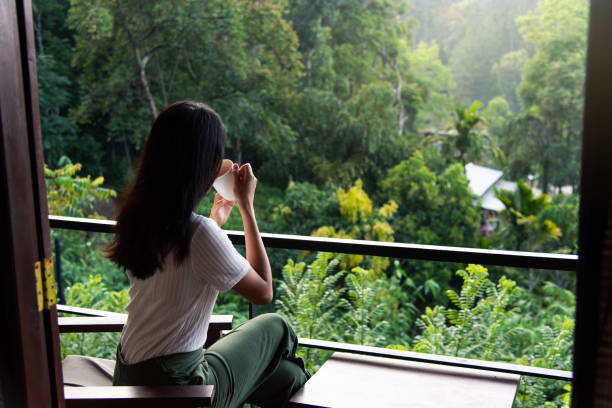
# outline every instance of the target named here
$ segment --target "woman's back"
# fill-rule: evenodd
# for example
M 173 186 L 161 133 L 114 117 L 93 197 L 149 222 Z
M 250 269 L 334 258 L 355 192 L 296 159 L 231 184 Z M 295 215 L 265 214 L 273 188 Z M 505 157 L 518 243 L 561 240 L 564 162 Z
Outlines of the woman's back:
M 227 133 L 220 117 L 209 106 L 191 101 L 182 101 L 168 106 L 157 117 L 147 138 L 134 180 L 126 190 L 116 216 L 115 239 L 106 249 L 108 257 L 129 272 L 131 303 L 127 306 L 128 316 L 118 348 L 113 384 L 122 385 L 209 384 L 215 387 L 214 408 L 234 408 L 247 400 L 263 407 L 281 407 L 308 378 L 302 360 L 296 357 L 297 336 L 285 320 L 274 314 L 262 315 L 246 322 L 204 350 L 209 321 L 218 292 L 231 289 L 256 305 L 272 302 L 273 293 L 271 268 L 257 224 L 253 202 L 257 182 L 250 164 L 230 166 L 235 202 L 216 194 L 209 218 L 192 214 L 201 198 L 209 193 L 221 168 Z M 240 255 L 220 227 L 227 221 L 234 204 L 238 205 L 244 228 L 246 259 Z
M 194 225 L 194 231 L 190 245 L 190 255 L 177 266 L 171 254 L 165 260 L 163 268 L 147 279 L 139 279 L 128 273 L 130 280 L 130 302 L 126 309 L 128 313 L 128 320 L 122 333 L 121 340 L 122 353 L 126 361 L 131 364 L 162 355 L 192 351 L 203 347 L 214 303 L 219 291 L 223 292 L 231 289 L 248 271 L 250 265 L 235 249 L 225 234 L 213 220 L 195 214 L 192 218 Z

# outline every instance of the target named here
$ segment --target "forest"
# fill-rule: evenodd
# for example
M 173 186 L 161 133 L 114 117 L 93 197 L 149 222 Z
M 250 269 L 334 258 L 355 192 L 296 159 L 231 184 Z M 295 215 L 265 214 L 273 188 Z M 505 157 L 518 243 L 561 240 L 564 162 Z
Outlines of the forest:
M 131 177 L 152 121 L 163 107 L 177 100 L 193 99 L 209 104 L 222 116 L 228 131 L 226 155 L 235 162 L 252 164 L 259 181 L 255 202 L 261 232 L 568 254 L 577 253 L 580 158 L 588 5 L 587 0 L 92 0 L 33 0 L 41 117 L 49 209 L 52 214 L 112 219 L 116 200 Z M 571 370 L 576 279 L 572 272 L 525 269 L 271 249 L 269 253 L 275 279 L 275 301 L 263 311 L 277 311 L 291 321 L 300 336 L 424 352 Z M 129 300 L 126 275 L 99 252 L 109 237 L 85 232 L 52 231 L 54 242 L 60 245 L 66 304 L 121 312 Z M 504 208 L 493 215 L 491 230 L 482 229 L 486 219 L 479 196 L 472 191 L 465 169 L 468 162 L 499 170 L 515 190 L 494 189 Z M 570 384 L 523 377 L 515 407 L 569 407 Z M 63 334 L 62 353 L 112 356 L 118 337 L 108 334 Z M 238 321 L 246 319 L 248 306 L 239 296 L 229 293 L 220 295 L 215 313 L 233 313 Z M 314 370 L 327 358 L 324 352 L 303 350 L 310 369 Z M 211 194 L 203 199 L 196 211 L 208 216 L 212 203 Z M 224 228 L 235 230 L 243 228 L 236 210 Z

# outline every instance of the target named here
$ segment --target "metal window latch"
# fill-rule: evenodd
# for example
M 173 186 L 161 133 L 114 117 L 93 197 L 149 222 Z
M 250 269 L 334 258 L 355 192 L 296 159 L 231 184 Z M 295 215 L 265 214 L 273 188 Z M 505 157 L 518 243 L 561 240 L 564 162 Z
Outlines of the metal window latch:
M 34 269 L 36 284 L 36 290 L 38 309 L 40 311 L 50 308 L 57 303 L 57 293 L 53 263 L 53 257 L 52 256 L 42 261 L 37 261 L 34 265 Z

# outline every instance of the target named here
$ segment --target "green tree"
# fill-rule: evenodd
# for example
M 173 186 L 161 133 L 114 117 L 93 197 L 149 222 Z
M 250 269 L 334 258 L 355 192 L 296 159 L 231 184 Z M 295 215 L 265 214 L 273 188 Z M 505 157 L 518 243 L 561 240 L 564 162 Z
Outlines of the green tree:
M 441 62 L 439 46 L 435 41 L 430 44 L 420 42 L 407 56 L 411 76 L 421 91 L 422 109 L 418 110 L 415 129 L 446 129 L 451 120 L 450 113 L 454 109 L 451 95 L 456 86 L 452 76 L 452 71 Z
M 392 199 L 398 204 L 399 208 L 393 224 L 397 241 L 427 244 L 472 246 L 476 245 L 476 235 L 479 227 L 480 215 L 474 203 L 475 198 L 468 187 L 468 181 L 460 164 L 456 163 L 437 175 L 427 167 L 423 155 L 418 152 L 411 157 L 388 170 L 386 177 L 381 182 L 381 195 L 386 199 Z
M 272 213 L 272 221 L 275 226 L 277 232 L 279 232 L 302 235 L 308 235 L 314 230 L 322 225 L 333 225 L 334 221 L 340 218 L 340 205 L 333 186 L 320 189 L 313 184 L 307 183 L 291 182 L 286 189 L 283 201 L 273 208 Z
M 65 158 L 66 164 L 62 167 L 55 170 L 52 170 L 45 166 L 45 180 L 49 213 L 55 215 L 63 215 L 75 217 L 84 217 L 88 216 L 99 218 L 101 217 L 94 211 L 94 204 L 99 200 L 107 200 L 112 197 L 116 197 L 116 192 L 112 189 L 101 187 L 105 179 L 101 176 L 92 180 L 91 176 L 84 177 L 80 177 L 76 175 L 83 167 L 80 163 L 72 164 L 69 159 Z
M 442 150 L 443 154 L 446 155 L 451 163 L 457 161 L 464 165 L 468 162 L 480 162 L 485 149 L 490 150 L 494 150 L 490 139 L 487 138 L 483 131 L 476 127 L 485 120 L 480 112 L 483 105 L 478 101 L 474 101 L 467 109 L 460 103 L 456 104 L 454 112 L 456 117 L 453 122 L 454 128 L 443 141 Z M 490 142 L 486 147 L 485 142 Z
M 428 21 L 433 20 L 433 26 L 421 27 L 420 32 L 427 32 L 428 37 L 436 40 L 440 45 L 443 62 L 450 67 L 457 87 L 452 94 L 465 104 L 478 99 L 485 103 L 493 97 L 500 94 L 496 76 L 491 67 L 505 54 L 522 48 L 524 44 L 514 22 L 516 17 L 522 15 L 534 6 L 535 1 L 499 0 L 492 2 L 485 2 L 477 0 L 461 0 L 459 1 L 419 1 L 419 6 L 434 11 L 422 24 L 432 24 Z M 424 37 L 418 36 L 419 41 Z
M 425 86 L 419 83 L 419 72 L 411 68 L 410 51 L 410 29 L 413 24 L 402 1 L 390 0 L 378 2 L 344 1 L 331 1 L 314 8 L 312 2 L 291 1 L 288 16 L 292 20 L 300 39 L 300 46 L 303 51 L 302 59 L 307 71 L 304 87 L 298 95 L 295 107 L 288 116 L 291 126 L 300 136 L 300 144 L 307 148 L 297 150 L 292 173 L 293 179 L 312 181 L 322 185 L 323 180 L 330 180 L 347 187 L 354 179 L 361 178 L 368 187 L 373 187 L 384 169 L 403 156 L 413 138 L 412 134 L 422 102 L 430 87 L 437 86 L 436 80 L 429 80 Z M 323 64 L 319 67 L 313 66 L 315 57 Z M 441 66 L 435 66 L 435 73 L 441 72 Z M 425 69 L 421 52 L 421 68 Z M 310 154 L 303 158 L 304 150 Z
M 521 79 L 523 68 L 529 57 L 526 49 L 520 49 L 503 55 L 499 61 L 493 65 L 491 70 L 495 77 L 502 96 L 508 101 L 513 112 L 519 112 L 521 106 L 517 92 Z
M 395 240 L 401 242 L 435 245 L 447 245 L 473 247 L 478 245 L 478 234 L 481 217 L 478 207 L 474 203 L 476 198 L 471 192 L 462 166 L 458 163 L 453 164 L 438 175 L 426 166 L 424 156 L 417 152 L 411 157 L 388 170 L 386 177 L 381 182 L 381 199 L 392 200 L 398 204 L 398 209 L 390 224 L 393 228 Z M 443 289 L 450 289 L 453 265 L 424 261 L 410 261 L 402 260 L 400 265 L 410 279 L 407 284 L 417 291 L 421 302 L 431 299 L 438 299 Z
M 337 11 L 340 1 L 336 0 L 290 0 L 287 7 L 288 11 L 286 17 L 291 23 L 299 39 L 299 49 L 305 70 L 303 81 L 304 88 L 314 88 L 324 90 L 334 89 L 337 76 L 333 66 L 334 61 L 333 50 L 330 45 L 331 35 L 330 28 L 339 17 Z
M 336 219 L 334 224 L 321 226 L 311 233 L 311 235 L 321 237 L 360 239 L 383 241 L 389 242 L 394 240 L 394 230 L 388 221 L 393 217 L 399 205 L 391 199 L 375 211 L 372 201 L 364 189 L 361 180 L 357 180 L 354 185 L 347 190 L 340 188 L 337 193 L 342 219 Z M 336 255 L 342 259 L 341 266 L 348 269 L 360 265 L 366 260 L 368 265 L 378 273 L 385 271 L 390 263 L 389 258 L 379 257 L 367 257 L 357 254 Z
M 490 157 L 487 163 L 496 168 L 505 169 L 508 167 L 508 160 L 507 153 L 502 150 L 503 141 L 509 131 L 514 115 L 509 104 L 504 97 L 498 96 L 490 100 L 486 108 L 482 111 L 482 115 L 486 124 L 486 131 L 488 136 L 486 140 L 489 144 L 488 152 Z
M 78 103 L 77 71 L 71 67 L 72 50 L 74 42 L 72 33 L 65 24 L 70 4 L 68 0 L 37 0 L 32 3 L 34 18 L 34 28 L 37 57 L 37 66 L 40 116 L 43 146 L 46 161 L 55 167 L 63 156 L 68 156 L 83 164 L 91 171 L 97 174 L 102 174 L 100 144 L 91 138 L 81 134 L 69 111 Z
M 243 161 L 243 151 L 253 155 L 247 159 L 254 162 L 272 157 L 279 148 L 291 146 L 294 134 L 287 125 L 283 114 L 291 90 L 301 72 L 296 36 L 288 22 L 283 18 L 284 8 L 279 2 L 254 2 L 243 0 L 202 2 L 193 0 L 170 1 L 112 0 L 96 1 L 79 0 L 71 2 L 68 23 L 75 32 L 74 65 L 83 71 L 79 81 L 81 89 L 81 102 L 74 114 L 80 125 L 96 138 L 110 143 L 110 148 L 125 152 L 125 164 L 131 166 L 132 157 L 144 139 L 151 120 L 161 107 L 179 99 L 197 99 L 211 104 L 223 117 L 228 130 L 228 138 L 235 161 Z
M 578 245 L 578 220 L 579 198 L 578 194 L 556 194 L 552 199 L 549 206 L 541 211 L 539 215 L 539 219 L 548 219 L 555 223 L 560 228 L 562 235 L 559 240 L 552 242 L 555 246 L 547 246 L 546 250 L 557 252 L 577 253 Z
M 579 177 L 580 143 L 581 124 L 583 107 L 586 46 L 586 36 L 588 21 L 588 2 L 584 0 L 541 0 L 536 11 L 531 12 L 517 20 L 524 39 L 535 47 L 535 53 L 525 64 L 518 92 L 527 116 L 523 119 L 533 129 L 526 135 L 522 132 L 515 132 L 508 142 L 507 151 L 514 151 L 519 159 L 538 164 L 540 176 L 539 183 L 543 191 L 548 192 L 549 184 L 560 186 L 566 184 L 577 186 Z
M 505 209 L 500 212 L 501 224 L 496 233 L 496 239 L 504 248 L 519 251 L 538 251 L 545 243 L 558 240 L 562 234 L 558 226 L 549 219 L 544 219 L 539 215 L 550 206 L 550 198 L 545 194 L 535 197 L 532 189 L 519 179 L 515 192 L 504 190 L 496 191 L 496 197 L 504 204 Z
M 482 111 L 482 115 L 486 123 L 489 134 L 497 140 L 499 140 L 506 134 L 509 122 L 513 117 L 512 111 L 508 102 L 504 97 L 499 96 L 490 100 L 486 108 Z

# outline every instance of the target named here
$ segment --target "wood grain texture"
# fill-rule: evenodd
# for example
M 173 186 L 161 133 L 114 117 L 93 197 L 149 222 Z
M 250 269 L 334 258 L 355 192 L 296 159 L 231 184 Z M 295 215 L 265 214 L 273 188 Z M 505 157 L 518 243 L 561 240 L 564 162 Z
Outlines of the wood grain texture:
M 587 53 L 583 129 L 582 168 L 580 190 L 579 247 L 580 266 L 577 277 L 576 325 L 574 347 L 574 369 L 575 377 L 572 390 L 572 407 L 612 407 L 612 345 L 610 341 L 612 318 L 610 310 L 612 254 L 610 229 L 612 196 L 612 140 L 609 121 L 612 116 L 612 104 L 609 99 L 612 94 L 612 53 L 609 48 L 612 35 L 612 2 L 608 0 L 591 0 Z
M 63 313 L 73 314 L 81 316 L 93 316 L 91 317 L 116 316 L 125 315 L 124 313 L 120 313 L 105 311 L 94 309 L 86 308 L 71 306 L 61 304 L 57 304 L 57 311 Z
M 345 253 L 438 261 L 443 262 L 477 263 L 487 265 L 495 265 L 571 271 L 575 271 L 578 267 L 578 257 L 574 255 L 513 251 L 417 244 L 317 237 L 281 234 L 261 233 L 265 247 L 272 248 L 297 249 L 302 250 Z M 113 233 L 115 221 L 109 220 L 97 220 L 53 215 L 48 217 L 52 228 L 56 228 L 106 233 Z M 244 245 L 244 231 L 225 230 L 234 245 Z
M 52 256 L 45 181 L 44 174 L 44 163 L 40 117 L 37 77 L 36 54 L 32 6 L 31 0 L 16 1 L 17 19 L 18 23 L 24 104 L 26 120 L 29 159 L 26 165 L 29 165 L 32 188 L 31 194 L 34 212 L 33 217 L 36 227 L 35 239 L 37 243 L 38 259 L 41 263 Z M 61 355 L 56 311 L 53 306 L 42 311 L 42 315 L 46 349 L 48 360 L 48 374 L 51 385 L 51 398 L 50 402 L 52 406 L 63 407 L 63 387 L 61 363 Z
M 612 296 L 612 205 L 608 213 L 608 222 L 605 237 L 602 259 L 602 266 L 599 284 L 600 289 L 599 316 L 598 328 L 599 336 L 597 347 L 594 406 L 600 408 L 607 408 L 612 407 Z
M 43 313 L 38 312 L 33 266 L 35 262 L 43 259 L 45 238 L 41 229 L 40 210 L 37 169 L 43 163 L 36 160 L 35 150 L 36 136 L 33 121 L 32 95 L 36 92 L 29 78 L 33 53 L 32 43 L 31 8 L 29 1 L 0 0 L 0 211 L 0 255 L 3 261 L 0 277 L 1 318 L 4 330 L 2 353 L 2 381 L 4 402 L 7 406 L 36 407 L 54 406 L 58 403 L 56 377 L 49 374 L 58 368 L 53 359 L 53 354 L 57 349 L 48 337 L 50 331 Z
M 491 373 L 486 371 L 443 366 L 342 353 L 335 353 L 319 370 L 291 399 L 288 407 L 331 407 L 335 408 L 378 407 L 394 408 L 405 407 L 434 408 L 444 407 L 465 408 L 481 407 L 496 408 L 512 408 L 520 376 L 511 374 Z
M 143 386 L 82 387 L 65 387 L 64 391 L 67 408 L 104 408 L 109 407 L 113 408 L 134 407 L 164 408 L 168 407 L 177 408 L 191 408 L 203 406 L 211 406 L 214 396 L 213 386 L 207 385 L 181 385 L 179 386 L 157 386 L 153 387 Z
M 57 320 L 60 333 L 102 332 L 121 332 L 127 320 L 127 314 L 114 313 L 106 316 L 65 317 L 59 317 Z M 211 315 L 205 347 L 208 347 L 221 337 L 222 330 L 231 330 L 233 326 L 233 315 Z
M 333 351 L 346 352 L 356 354 L 387 358 L 444 365 L 456 367 L 487 370 L 493 373 L 497 372 L 514 374 L 568 381 L 572 381 L 572 372 L 560 370 L 521 365 L 517 364 L 471 359 L 459 357 L 430 354 L 368 346 L 359 345 L 314 339 L 300 338 L 298 342 L 301 347 L 307 347 Z

